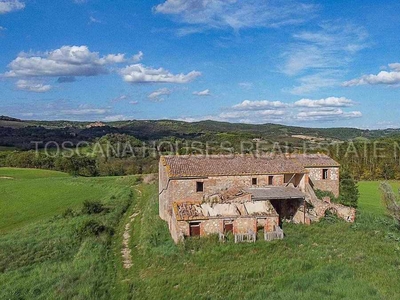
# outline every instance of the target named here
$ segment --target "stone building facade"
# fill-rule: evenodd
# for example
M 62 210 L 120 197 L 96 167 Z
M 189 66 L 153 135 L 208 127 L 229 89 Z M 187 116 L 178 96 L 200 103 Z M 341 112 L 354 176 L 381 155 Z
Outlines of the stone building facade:
M 318 189 L 331 191 L 337 196 L 339 192 L 339 164 L 327 156 L 319 155 L 300 155 L 265 157 L 266 158 L 239 155 L 235 156 L 164 156 L 160 158 L 159 167 L 159 214 L 162 219 L 168 222 L 171 235 L 176 242 L 188 236 L 214 234 L 223 235 L 230 232 L 235 235 L 255 234 L 260 230 L 270 233 L 278 230 L 283 218 L 298 223 L 309 223 L 306 201 L 307 195 L 307 189 L 310 185 Z

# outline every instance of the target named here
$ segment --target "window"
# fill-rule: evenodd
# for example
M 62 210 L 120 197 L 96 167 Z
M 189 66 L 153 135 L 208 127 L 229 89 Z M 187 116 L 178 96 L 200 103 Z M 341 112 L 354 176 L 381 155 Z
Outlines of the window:
M 204 183 L 202 182 L 196 182 L 196 192 L 203 192 L 204 190 Z
M 323 169 L 322 172 L 322 178 L 323 180 L 328 179 L 328 169 Z
M 257 185 L 257 178 L 252 178 L 252 185 Z
M 268 185 L 273 185 L 273 176 L 268 176 Z

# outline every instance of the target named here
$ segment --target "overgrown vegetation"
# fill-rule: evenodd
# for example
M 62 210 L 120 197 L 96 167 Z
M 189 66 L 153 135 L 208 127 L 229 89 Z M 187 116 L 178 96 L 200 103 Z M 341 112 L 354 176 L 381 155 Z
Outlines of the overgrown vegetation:
M 393 217 L 399 224 L 400 226 L 400 203 L 399 196 L 394 193 L 392 188 L 389 183 L 385 182 L 381 182 L 380 189 L 382 193 L 382 200 L 384 204 L 389 215 Z
M 87 214 L 97 214 L 103 212 L 105 209 L 104 205 L 99 201 L 97 201 L 85 200 L 83 203 L 82 213 Z
M 318 199 L 323 199 L 325 197 L 329 197 L 332 202 L 337 202 L 337 199 L 332 192 L 328 191 L 320 190 L 319 189 L 315 189 L 315 193 Z
M 357 185 L 355 181 L 349 172 L 343 169 L 340 173 L 340 190 L 338 199 L 338 202 L 344 205 L 349 206 L 356 208 L 358 204 L 359 193 Z
M 329 197 L 332 202 L 336 202 L 344 205 L 352 207 L 357 208 L 358 203 L 359 195 L 358 187 L 356 182 L 348 171 L 340 171 L 340 186 L 339 197 L 335 197 L 333 193 L 329 191 L 325 191 L 317 189 L 315 191 L 316 196 L 320 199 L 325 197 Z
M 85 179 L 84 186 L 90 191 L 92 185 L 96 185 L 102 191 L 98 198 L 109 209 L 95 214 L 84 213 L 84 205 L 82 199 L 73 206 L 68 208 L 69 203 L 64 203 L 65 211 L 50 218 L 47 214 L 42 215 L 41 220 L 32 215 L 23 227 L 13 228 L 7 227 L 6 231 L 0 235 L 0 299 L 116 299 L 114 291 L 116 284 L 116 267 L 119 262 L 118 253 L 113 252 L 113 239 L 123 217 L 133 200 L 133 195 L 130 187 L 135 180 L 131 177 L 121 178 Z M 28 181 L 36 182 L 41 179 L 29 179 L 25 181 L 21 180 L 25 185 L 16 201 L 31 208 L 39 205 L 29 201 L 31 195 L 34 191 Z M 97 213 L 98 205 L 93 202 L 86 202 L 85 207 L 89 206 L 91 212 L 94 206 Z M 7 219 L 11 222 L 16 215 L 9 215 Z M 41 216 L 40 210 L 34 210 L 32 213 Z M 10 200 L 1 195 L 0 201 Z M 52 177 L 42 178 L 51 182 Z M 64 192 L 58 189 L 58 197 Z M 14 172 L 14 176 L 18 177 L 18 172 Z M 53 190 L 57 190 L 57 186 L 53 186 Z M 40 171 L 36 170 L 40 177 Z
M 376 198 L 368 198 L 369 192 L 369 182 L 363 182 L 360 197 L 360 206 L 370 208 L 359 211 L 355 224 L 350 224 L 329 215 L 321 222 L 308 226 L 304 225 L 284 224 L 285 239 L 277 241 L 236 244 L 230 241 L 221 244 L 215 237 L 187 239 L 185 243 L 175 246 L 169 237 L 167 224 L 158 218 L 156 187 L 143 186 L 136 210 L 140 209 L 141 213 L 135 218 L 131 245 L 134 268 L 127 270 L 120 270 L 118 279 L 122 282 L 121 298 L 148 299 L 267 299 L 397 299 L 400 288 L 397 283 L 400 279 L 398 270 L 400 245 L 400 233 L 392 220 L 384 216 L 374 205 L 380 205 L 378 186 L 374 184 Z
M 400 234 L 397 221 L 385 216 L 384 208 L 379 198 L 378 182 L 359 182 L 360 196 L 356 223 L 350 224 L 329 215 L 321 222 L 308 226 L 304 225 L 284 224 L 285 239 L 279 241 L 236 244 L 229 240 L 222 244 L 213 236 L 203 239 L 187 239 L 184 244 L 175 245 L 170 237 L 167 224 L 158 217 L 158 196 L 156 184 L 143 184 L 135 177 L 83 178 L 64 177 L 54 179 L 49 173 L 43 174 L 41 179 L 33 179 L 32 174 L 49 171 L 31 170 L 22 174 L 19 180 L 6 182 L 21 182 L 19 196 L 14 201 L 33 208 L 38 205 L 30 200 L 33 189 L 29 182 L 49 181 L 60 198 L 62 193 L 54 183 L 55 179 L 62 181 L 79 180 L 89 191 L 92 186 L 101 189 L 101 195 L 96 196 L 89 192 L 73 205 L 67 204 L 53 217 L 48 213 L 41 216 L 40 210 L 34 210 L 23 226 L 8 228 L 0 237 L 0 299 L 228 299 L 397 299 L 399 294 Z M 133 213 L 138 213 L 131 225 L 130 245 L 133 266 L 129 269 L 122 268 L 122 235 L 126 224 Z M 0 174 L 9 174 L 18 179 L 18 171 L 0 169 Z M 83 208 L 85 199 L 91 201 L 84 205 L 97 212 L 88 214 Z M 98 205 L 106 209 L 98 212 Z M 392 183 L 396 189 L 399 183 Z M 7 219 L 18 216 L 14 214 Z

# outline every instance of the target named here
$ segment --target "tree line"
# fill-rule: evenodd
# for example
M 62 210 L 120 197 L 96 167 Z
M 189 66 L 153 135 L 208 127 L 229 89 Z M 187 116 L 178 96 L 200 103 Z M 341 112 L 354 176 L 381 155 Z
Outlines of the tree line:
M 69 152 L 61 152 L 56 155 L 48 155 L 42 151 L 12 151 L 0 152 L 0 166 L 49 169 L 63 171 L 74 175 L 87 176 L 102 176 L 125 175 L 147 173 L 156 173 L 158 169 L 158 159 L 160 154 L 171 154 L 171 149 L 165 145 L 171 142 L 185 144 L 185 140 L 175 139 L 169 139 L 165 141 L 160 140 L 152 146 L 150 142 L 148 149 L 143 151 L 143 142 L 127 134 L 112 133 L 99 138 L 93 143 L 87 143 L 86 148 L 80 150 L 80 155 Z M 320 147 L 313 145 L 307 148 L 307 153 L 324 152 L 340 163 L 342 170 L 348 172 L 356 180 L 400 180 L 400 138 L 382 138 L 373 141 L 365 140 L 350 141 L 326 145 Z M 293 144 L 282 143 L 282 147 L 277 148 L 272 145 L 267 151 L 275 151 L 279 154 L 284 151 L 295 152 L 302 152 L 303 148 Z M 228 137 L 232 150 L 237 152 L 241 150 L 239 142 L 236 137 Z M 127 148 L 118 146 L 128 144 L 132 147 L 138 147 L 140 154 L 124 155 Z M 222 140 L 219 134 L 215 139 L 217 143 L 210 150 L 212 154 L 224 153 L 216 146 Z M 197 153 L 190 147 L 180 149 L 175 152 L 181 154 Z M 112 151 L 105 151 L 106 147 L 112 145 Z M 203 142 L 198 147 L 208 147 Z M 213 137 L 209 135 L 209 140 L 213 142 Z M 159 147 L 154 145 L 162 145 Z

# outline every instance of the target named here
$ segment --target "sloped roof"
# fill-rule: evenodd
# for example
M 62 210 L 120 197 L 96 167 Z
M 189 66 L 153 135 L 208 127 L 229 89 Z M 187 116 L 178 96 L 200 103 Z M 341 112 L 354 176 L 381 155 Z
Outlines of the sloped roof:
M 327 155 L 320 154 L 306 155 L 296 154 L 294 155 L 282 155 L 264 156 L 242 155 L 210 155 L 206 156 L 200 155 L 162 156 L 161 161 L 164 166 L 166 166 L 169 178 L 192 177 L 223 176 L 258 175 L 276 174 L 299 173 L 305 173 L 305 167 L 328 167 L 340 165 Z
M 323 154 L 291 154 L 290 157 L 291 159 L 295 160 L 304 167 L 338 167 L 341 165 L 340 164 L 327 155 Z
M 258 200 L 270 200 L 291 199 L 301 199 L 305 197 L 305 194 L 299 190 L 293 187 L 287 186 L 289 187 L 277 186 L 271 186 L 273 187 L 253 188 L 249 188 L 245 189 L 245 191 L 252 194 L 252 199 L 257 201 Z

